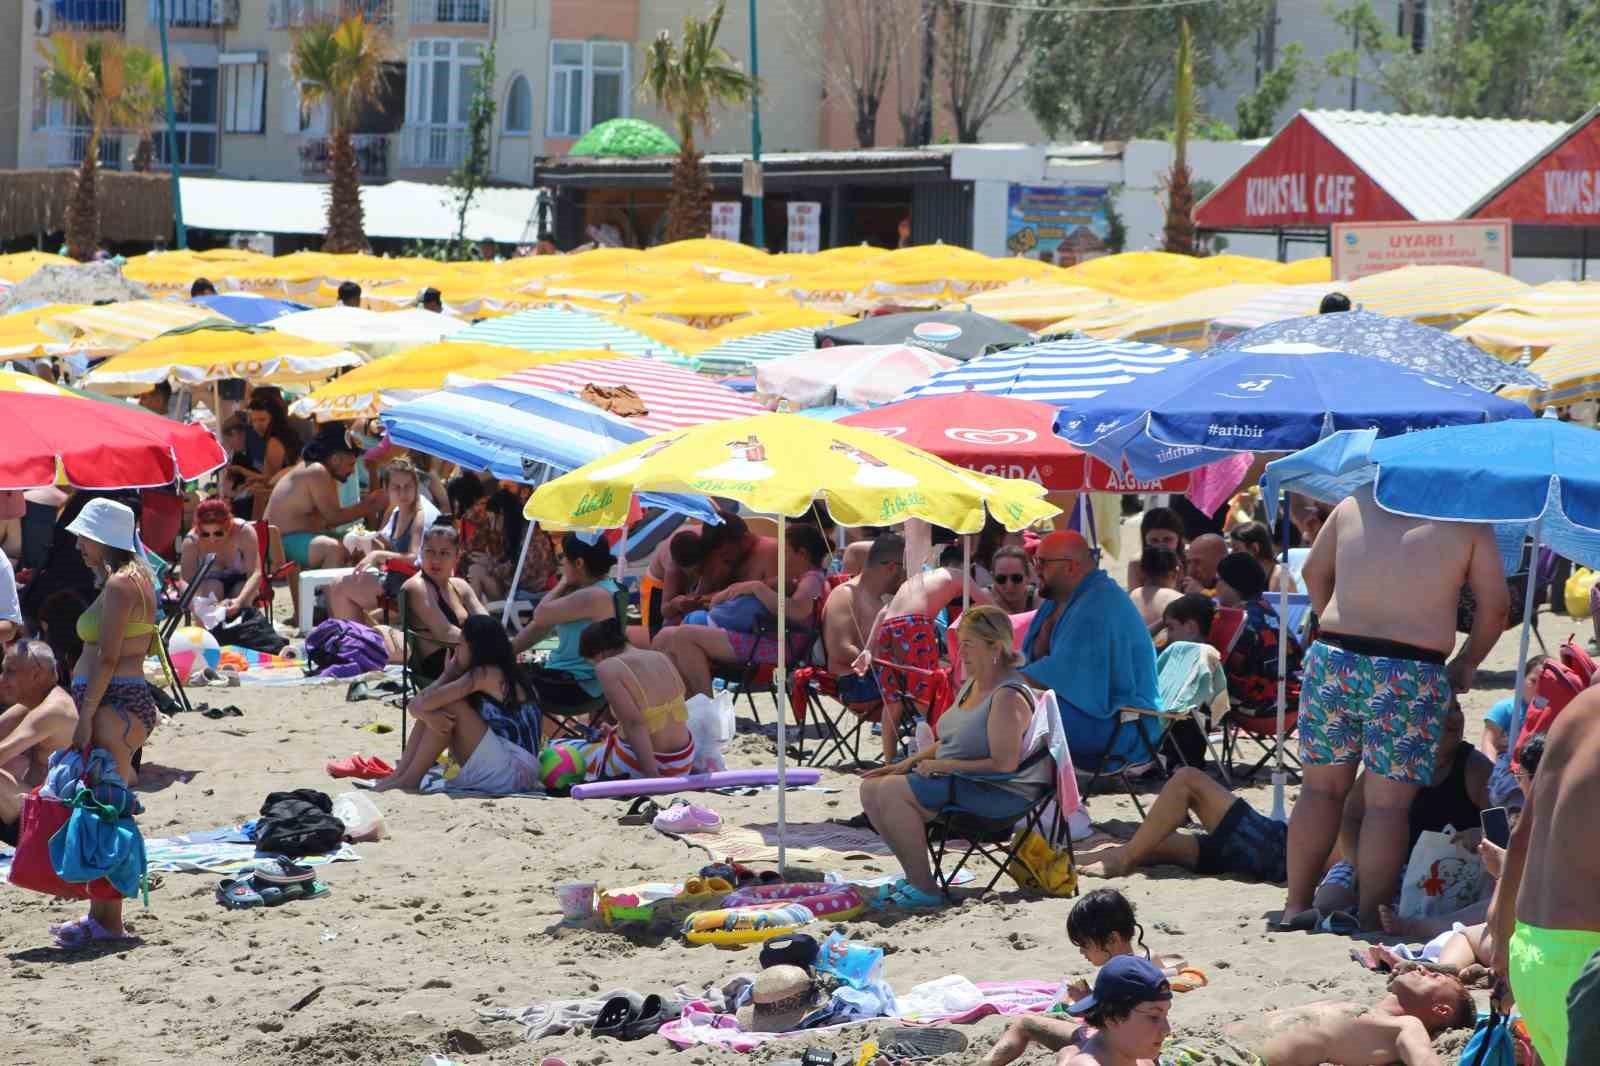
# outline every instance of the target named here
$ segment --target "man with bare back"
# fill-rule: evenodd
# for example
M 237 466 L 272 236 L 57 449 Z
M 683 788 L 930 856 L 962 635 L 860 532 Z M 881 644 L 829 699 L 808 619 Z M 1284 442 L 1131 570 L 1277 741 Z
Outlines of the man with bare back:
M 375 507 L 386 501 L 386 490 L 376 489 L 365 498 L 345 508 L 339 505 L 338 484 L 354 474 L 359 454 L 343 437 L 322 439 L 307 445 L 299 462 L 286 470 L 272 490 L 264 515 L 266 521 L 280 529 L 285 555 L 304 569 L 322 569 L 347 565 L 349 556 L 335 531 L 339 526 L 359 518 L 376 518 Z
M 80 718 L 71 695 L 60 686 L 55 655 L 44 641 L 23 639 L 9 645 L 0 664 L 0 728 L 0 842 L 16 845 L 23 797 L 45 779 L 51 755 L 73 744 Z
M 867 647 L 867 638 L 887 598 L 893 596 L 904 582 L 904 540 L 896 534 L 886 534 L 872 541 L 860 573 L 832 590 L 824 604 L 822 616 L 823 637 L 828 669 L 835 679 L 840 700 L 847 705 L 858 707 L 881 703 L 881 694 L 873 672 L 857 676 L 851 665 Z M 887 761 L 892 761 L 895 737 L 885 730 L 884 745 Z
M 1319 919 L 1312 906 L 1314 892 L 1337 837 L 1343 806 L 1360 766 L 1365 765 L 1365 816 L 1355 863 L 1360 894 L 1358 918 L 1363 929 L 1379 928 L 1379 907 L 1389 902 L 1405 861 L 1410 808 L 1417 791 L 1430 783 L 1451 697 L 1471 688 L 1475 670 L 1503 632 L 1507 603 L 1506 579 L 1490 526 L 1407 518 L 1381 509 L 1368 486 L 1340 503 L 1328 518 L 1305 563 L 1302 576 L 1322 629 L 1305 657 L 1298 727 L 1305 782 L 1290 821 L 1288 841 L 1288 893 L 1281 923 L 1292 928 L 1308 928 Z M 1465 583 L 1476 598 L 1476 614 L 1468 641 L 1452 660 L 1459 590 Z

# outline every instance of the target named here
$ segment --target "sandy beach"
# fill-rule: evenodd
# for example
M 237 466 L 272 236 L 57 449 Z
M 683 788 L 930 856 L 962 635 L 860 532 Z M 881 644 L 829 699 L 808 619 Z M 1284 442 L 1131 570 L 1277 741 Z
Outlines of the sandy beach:
M 478 1011 L 629 988 L 644 992 L 701 987 L 757 967 L 756 951 L 691 947 L 672 935 L 562 926 L 554 885 L 576 878 L 613 886 L 684 879 L 709 859 L 648 827 L 619 826 L 623 802 L 556 799 L 486 799 L 390 793 L 377 797 L 391 835 L 355 848 L 360 860 L 318 868 L 331 894 L 270 909 L 226 911 L 212 897 L 217 874 L 165 873 L 148 909 L 127 907 L 137 943 L 67 952 L 55 947 L 45 927 L 81 908 L 6 886 L 0 911 L 8 1021 L 0 1040 L 0 1061 L 18 1066 L 168 1066 L 219 1063 L 277 1066 L 417 1064 L 434 1052 L 467 1064 L 526 1064 L 557 1055 L 574 1065 L 668 1060 L 699 1065 L 797 1058 L 806 1041 L 776 1041 L 747 1056 L 703 1047 L 679 1052 L 658 1036 L 627 1045 L 571 1034 L 529 1043 L 517 1023 L 483 1021 Z M 377 701 L 346 703 L 344 687 L 256 688 L 194 690 L 196 701 L 238 704 L 244 716 L 217 720 L 182 714 L 158 730 L 146 752 L 141 829 L 149 838 L 208 830 L 254 817 L 266 793 L 299 787 L 347 791 L 323 772 L 325 761 L 359 751 L 397 759 L 398 738 L 359 730 L 370 721 L 398 722 L 398 711 Z M 1265 1009 L 1327 999 L 1375 1000 L 1385 981 L 1349 961 L 1350 941 L 1339 937 L 1268 932 L 1267 920 L 1283 903 L 1282 887 L 1191 876 L 1173 868 L 1156 868 L 1113 882 L 1134 901 L 1153 950 L 1180 953 L 1210 976 L 1210 987 L 1178 997 L 1171 1015 L 1177 1035 L 1207 1033 Z M 845 924 L 848 934 L 886 949 L 885 976 L 898 991 L 951 973 L 977 980 L 1056 979 L 1093 972 L 1064 937 L 1070 900 L 1023 898 L 1005 878 L 996 894 L 930 914 L 874 916 Z M 1475 743 L 1488 705 L 1509 693 L 1518 649 L 1514 630 L 1503 637 L 1465 698 L 1468 740 Z M 821 784 L 837 792 L 797 791 L 789 795 L 789 818 L 799 824 L 857 814 L 856 776 L 827 770 Z M 701 798 L 730 824 L 772 822 L 777 797 L 769 790 L 754 796 Z M 1126 836 L 1137 816 L 1126 796 L 1106 793 L 1090 800 L 1096 822 Z M 727 754 L 732 767 L 769 765 L 770 745 L 754 732 L 740 734 Z M 888 1022 L 874 1022 L 812 1040 L 847 1053 Z M 948 1061 L 971 1061 L 1000 1034 L 1003 1020 L 990 1018 L 965 1029 L 975 1049 Z M 1541 615 L 1550 647 L 1588 623 Z M 854 860 L 835 868 L 866 878 L 893 871 L 892 862 Z M 1242 793 L 1260 810 L 1271 811 L 1271 786 L 1264 775 Z M 1441 1038 L 1449 1063 L 1466 1036 Z M 1023 1062 L 1052 1061 L 1039 1051 Z

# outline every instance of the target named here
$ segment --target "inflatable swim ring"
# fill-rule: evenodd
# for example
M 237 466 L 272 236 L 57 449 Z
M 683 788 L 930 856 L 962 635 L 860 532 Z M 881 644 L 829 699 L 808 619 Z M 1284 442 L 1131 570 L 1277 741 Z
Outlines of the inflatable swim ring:
M 814 918 L 846 921 L 856 916 L 864 907 L 866 902 L 859 889 L 852 885 L 842 885 L 823 882 L 798 882 L 756 885 L 740 888 L 728 894 L 722 901 L 724 907 L 735 908 L 777 903 L 800 905 L 809 911 Z
M 791 933 L 815 919 L 812 912 L 799 904 L 764 903 L 747 906 L 722 908 L 692 915 L 684 922 L 683 933 L 690 944 L 735 945 L 760 942 L 779 935 Z

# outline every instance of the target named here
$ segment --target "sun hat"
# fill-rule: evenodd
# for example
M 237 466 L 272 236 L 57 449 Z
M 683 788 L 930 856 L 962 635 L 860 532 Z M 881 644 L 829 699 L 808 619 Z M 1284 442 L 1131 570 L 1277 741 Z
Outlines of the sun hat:
M 1145 1003 L 1171 1000 L 1173 995 L 1168 980 L 1159 968 L 1147 959 L 1138 956 L 1125 955 L 1114 957 L 1103 966 L 1097 975 L 1091 994 L 1066 1008 L 1068 1013 L 1080 1017 L 1103 1004 L 1119 1008 L 1129 1008 Z
M 102 498 L 96 498 L 87 503 L 76 518 L 66 527 L 69 532 L 107 546 L 130 552 L 137 552 L 134 511 L 125 504 Z
M 1223 558 L 1217 566 L 1217 574 L 1246 600 L 1256 599 L 1267 590 L 1268 581 L 1265 572 L 1257 559 L 1245 552 L 1233 552 Z
M 799 967 L 790 965 L 777 965 L 762 970 L 755 980 L 750 1003 L 738 1010 L 736 1015 L 739 1026 L 745 1032 L 779 1033 L 792 1030 L 822 1002 L 821 994 L 811 975 Z

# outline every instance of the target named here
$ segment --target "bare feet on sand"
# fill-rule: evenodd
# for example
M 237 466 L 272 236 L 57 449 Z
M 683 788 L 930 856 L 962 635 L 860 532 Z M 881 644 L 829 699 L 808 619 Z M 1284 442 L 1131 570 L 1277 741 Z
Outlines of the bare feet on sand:
M 1080 859 L 1078 863 L 1080 872 L 1086 876 L 1111 878 L 1123 876 L 1129 872 L 1129 866 L 1124 858 L 1125 846 L 1108 847 Z
M 1389 905 L 1379 905 L 1379 923 L 1384 933 L 1409 940 L 1430 940 L 1440 932 L 1436 923 L 1425 920 L 1402 918 L 1395 908 Z

